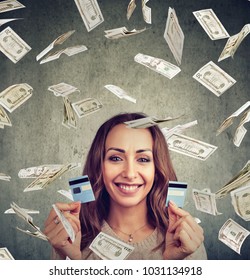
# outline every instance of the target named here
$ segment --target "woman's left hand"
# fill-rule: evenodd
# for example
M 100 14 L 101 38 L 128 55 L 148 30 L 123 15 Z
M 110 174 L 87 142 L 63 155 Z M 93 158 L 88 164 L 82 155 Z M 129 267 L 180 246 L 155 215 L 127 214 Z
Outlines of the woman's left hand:
M 165 242 L 165 250 L 163 254 L 163 258 L 171 260 L 183 259 L 197 250 L 204 240 L 203 230 L 197 223 L 191 215 L 186 211 L 178 207 L 171 201 L 170 201 L 168 206 L 169 222 L 168 230 L 167 230 Z

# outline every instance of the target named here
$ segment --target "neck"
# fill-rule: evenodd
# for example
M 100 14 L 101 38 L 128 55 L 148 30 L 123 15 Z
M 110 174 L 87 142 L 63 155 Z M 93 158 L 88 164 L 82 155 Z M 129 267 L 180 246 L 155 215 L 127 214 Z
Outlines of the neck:
M 146 203 L 144 203 L 144 205 L 129 207 L 123 207 L 119 205 L 112 203 L 111 202 L 110 209 L 110 210 L 107 221 L 111 227 L 116 228 L 122 229 L 125 232 L 131 233 L 142 226 L 147 224 L 147 210 Z

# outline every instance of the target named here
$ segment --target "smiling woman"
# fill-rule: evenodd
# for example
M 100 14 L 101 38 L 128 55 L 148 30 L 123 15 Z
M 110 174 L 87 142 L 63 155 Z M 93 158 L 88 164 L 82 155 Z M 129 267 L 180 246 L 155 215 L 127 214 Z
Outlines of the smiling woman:
M 178 207 L 172 202 L 166 208 L 166 199 L 169 181 L 177 180 L 170 158 L 166 141 L 160 129 L 157 125 L 147 128 L 133 129 L 126 126 L 124 122 L 142 118 L 146 115 L 139 113 L 127 113 L 117 115 L 106 121 L 98 130 L 88 153 L 83 173 L 88 175 L 95 195 L 95 201 L 80 204 L 76 202 L 68 204 L 58 203 L 57 206 L 71 223 L 76 235 L 75 243 L 70 242 L 68 235 L 61 223 L 55 223 L 56 214 L 52 209 L 45 223 L 45 228 L 44 232 L 48 237 L 53 249 L 52 259 L 63 259 L 67 256 L 72 259 L 100 259 L 100 257 L 88 248 L 91 243 L 100 232 L 133 246 L 133 252 L 126 258 L 131 259 L 207 259 L 206 252 L 203 243 L 203 230 L 189 213 Z

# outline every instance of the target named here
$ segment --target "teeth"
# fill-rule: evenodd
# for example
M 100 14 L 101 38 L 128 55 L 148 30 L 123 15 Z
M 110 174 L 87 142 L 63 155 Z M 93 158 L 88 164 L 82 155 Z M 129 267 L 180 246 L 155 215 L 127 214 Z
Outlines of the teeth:
M 119 184 L 119 187 L 125 190 L 134 190 L 138 188 L 138 185 L 135 186 L 134 184 L 134 186 L 122 185 Z

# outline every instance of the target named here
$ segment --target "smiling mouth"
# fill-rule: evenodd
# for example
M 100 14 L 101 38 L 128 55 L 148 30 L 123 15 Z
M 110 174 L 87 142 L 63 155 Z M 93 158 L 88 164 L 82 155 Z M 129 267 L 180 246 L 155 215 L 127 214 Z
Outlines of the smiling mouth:
M 131 185 L 119 183 L 115 183 L 116 186 L 121 189 L 127 191 L 133 191 L 137 189 L 143 185 L 144 184 L 131 184 Z

